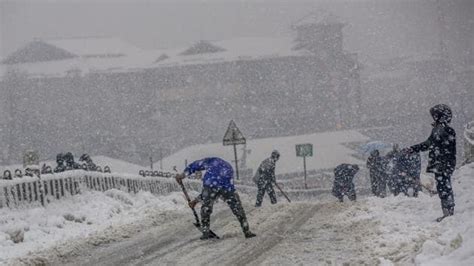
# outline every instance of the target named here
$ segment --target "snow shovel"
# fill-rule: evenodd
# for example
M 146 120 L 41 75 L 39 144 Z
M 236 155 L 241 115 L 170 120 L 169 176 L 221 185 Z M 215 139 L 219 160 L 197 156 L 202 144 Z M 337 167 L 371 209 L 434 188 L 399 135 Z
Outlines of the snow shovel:
M 287 195 L 281 188 L 278 184 L 279 183 L 274 182 L 275 185 L 280 191 L 288 201 L 289 202 L 291 203 L 291 201 Z
M 202 229 L 199 217 L 195 209 L 190 207 L 192 210 L 196 221 L 193 223 L 202 233 Z M 180 179 L 180 181 L 177 180 L 177 181 L 181 188 L 183 192 L 188 203 L 192 201 L 191 200 L 183 183 Z M 210 238 L 212 238 L 221 239 L 211 230 L 209 230 L 209 234 Z

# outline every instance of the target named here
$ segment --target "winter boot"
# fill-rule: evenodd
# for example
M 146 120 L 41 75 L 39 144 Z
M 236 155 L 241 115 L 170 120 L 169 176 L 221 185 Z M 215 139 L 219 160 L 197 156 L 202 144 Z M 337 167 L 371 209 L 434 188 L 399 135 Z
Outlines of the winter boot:
M 443 214 L 444 215 L 436 219 L 437 222 L 440 222 L 445 218 L 449 216 L 453 215 L 454 211 L 454 209 L 442 208 Z M 453 211 L 450 211 L 451 210 Z
M 202 240 L 206 240 L 211 239 L 211 233 L 210 235 L 209 231 L 204 231 L 203 229 L 202 234 L 203 235 L 199 238 Z
M 255 234 L 250 231 L 246 231 L 245 233 L 244 231 L 245 238 L 252 238 L 256 236 L 256 234 Z
M 452 207 L 448 209 L 449 215 L 449 216 L 453 216 L 454 214 L 454 207 Z

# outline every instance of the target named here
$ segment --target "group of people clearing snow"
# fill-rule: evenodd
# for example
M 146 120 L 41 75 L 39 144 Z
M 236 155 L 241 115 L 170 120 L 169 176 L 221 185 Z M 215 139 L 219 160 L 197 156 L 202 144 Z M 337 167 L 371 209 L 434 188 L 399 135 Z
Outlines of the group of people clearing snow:
M 427 173 L 433 173 L 437 184 L 437 193 L 441 201 L 443 215 L 436 220 L 440 221 L 446 217 L 454 215 L 455 202 L 451 182 L 451 177 L 455 169 L 456 163 L 456 134 L 454 129 L 449 125 L 452 119 L 452 111 L 446 104 L 439 104 L 434 106 L 430 109 L 430 113 L 434 121 L 432 124 L 433 128 L 431 133 L 427 140 L 421 143 L 400 150 L 397 145 L 394 145 L 393 150 L 385 156 L 381 156 L 380 152 L 376 149 L 372 151 L 367 161 L 367 168 L 369 169 L 372 193 L 376 196 L 385 197 L 387 192 L 387 187 L 392 194 L 396 196 L 401 193 L 409 196 L 410 188 L 412 191 L 412 196 L 417 197 L 422 185 L 420 180 L 421 168 L 421 159 L 420 152 L 429 151 L 428 160 Z M 334 169 L 335 178 L 332 192 L 342 203 L 344 195 L 347 195 L 350 200 L 356 200 L 356 194 L 353 179 L 359 169 L 358 165 L 345 164 L 341 164 Z
M 456 134 L 453 128 L 449 125 L 452 118 L 452 111 L 447 105 L 439 104 L 430 109 L 430 113 L 434 121 L 432 132 L 426 141 L 400 150 L 395 146 L 393 150 L 385 156 L 381 156 L 378 150 L 373 151 L 367 161 L 367 166 L 370 173 L 372 194 L 382 197 L 386 196 L 386 186 L 395 196 L 401 193 L 408 195 L 409 188 L 413 188 L 413 196 L 417 196 L 421 188 L 420 176 L 421 168 L 420 152 L 429 151 L 427 172 L 434 174 L 437 185 L 437 193 L 441 201 L 443 216 L 436 220 L 440 221 L 446 217 L 454 214 L 455 203 L 451 183 L 451 177 L 455 169 L 456 161 Z M 257 236 L 250 229 L 242 204 L 233 182 L 234 172 L 232 166 L 222 158 L 210 157 L 195 161 L 188 165 L 182 173 L 176 175 L 176 180 L 181 184 L 184 177 L 206 171 L 202 178 L 203 186 L 201 194 L 195 199 L 189 201 L 189 205 L 193 210 L 198 202 L 202 202 L 201 213 L 201 229 L 202 233 L 201 240 L 213 238 L 210 228 L 210 217 L 212 213 L 214 202 L 221 197 L 228 205 L 239 221 L 245 237 L 249 238 Z M 276 205 L 277 199 L 272 184 L 276 184 L 275 175 L 275 166 L 280 156 L 279 152 L 274 150 L 269 158 L 265 159 L 260 165 L 253 179 L 258 189 L 255 207 L 261 207 L 265 192 L 269 195 L 271 203 Z M 332 194 L 342 202 L 345 194 L 352 201 L 356 201 L 356 193 L 353 179 L 359 170 L 359 165 L 349 164 L 342 163 L 334 169 L 334 182 Z

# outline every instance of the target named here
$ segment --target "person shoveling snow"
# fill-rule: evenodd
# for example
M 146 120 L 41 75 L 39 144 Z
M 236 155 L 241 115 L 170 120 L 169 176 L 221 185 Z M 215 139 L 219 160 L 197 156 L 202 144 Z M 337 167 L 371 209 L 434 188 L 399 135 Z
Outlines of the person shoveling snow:
M 246 216 L 238 194 L 235 190 L 233 179 L 233 170 L 231 165 L 222 159 L 215 157 L 211 157 L 195 161 L 186 167 L 183 173 L 176 175 L 176 179 L 179 183 L 188 175 L 194 174 L 199 171 L 206 171 L 203 177 L 203 187 L 201 195 L 196 199 L 190 202 L 190 206 L 194 206 L 198 201 L 202 201 L 201 213 L 202 227 L 202 233 L 201 240 L 211 239 L 210 230 L 210 216 L 213 210 L 213 205 L 217 198 L 222 197 L 239 221 L 244 234 L 246 238 L 256 237 L 256 235 L 250 231 Z

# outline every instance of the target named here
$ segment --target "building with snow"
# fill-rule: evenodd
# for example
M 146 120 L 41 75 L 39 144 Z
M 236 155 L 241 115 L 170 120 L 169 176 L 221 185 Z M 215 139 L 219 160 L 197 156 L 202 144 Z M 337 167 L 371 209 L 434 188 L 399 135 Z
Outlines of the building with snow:
M 309 15 L 293 25 L 295 38 L 241 38 L 219 41 L 200 41 L 188 47 L 160 50 L 141 50 L 115 38 L 81 38 L 54 40 L 35 40 L 3 59 L 0 71 L 4 93 L 4 114 L 9 124 L 7 132 L 3 132 L 4 143 L 8 143 L 7 151 L 35 148 L 50 155 L 66 148 L 78 152 L 100 153 L 127 159 L 137 162 L 160 149 L 167 153 L 190 144 L 220 141 L 229 120 L 234 119 L 249 138 L 298 134 L 352 127 L 357 121 L 357 109 L 360 105 L 360 68 L 356 55 L 344 51 L 342 29 L 344 25 L 331 15 L 321 16 Z

